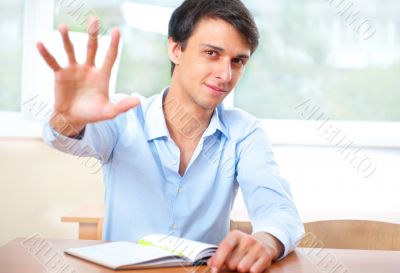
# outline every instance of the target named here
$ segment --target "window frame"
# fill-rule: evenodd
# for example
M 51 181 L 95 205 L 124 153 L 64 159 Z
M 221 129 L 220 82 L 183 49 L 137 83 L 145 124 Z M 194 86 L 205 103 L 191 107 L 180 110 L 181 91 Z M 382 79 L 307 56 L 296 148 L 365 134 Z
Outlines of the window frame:
M 42 82 L 43 78 L 48 78 L 51 74 L 43 64 L 36 50 L 36 41 L 50 33 L 53 28 L 53 23 L 54 1 L 50 0 L 44 0 L 43 5 L 38 5 L 33 1 L 25 0 L 24 3 L 22 49 L 22 58 L 20 102 L 20 111 L 0 111 L 0 138 L 20 137 L 27 138 L 37 138 L 41 136 L 41 129 L 42 123 L 36 120 L 30 114 L 23 106 L 25 102 L 37 95 L 44 98 L 49 98 L 50 92 L 45 90 L 52 90 L 44 87 L 53 85 L 52 81 Z
M 42 123 L 34 118 L 23 104 L 38 95 L 46 101 L 51 101 L 54 84 L 52 80 L 52 71 L 46 66 L 36 50 L 35 43 L 43 37 L 50 35 L 54 28 L 54 16 L 55 0 L 44 0 L 43 5 L 35 5 L 34 1 L 24 0 L 23 42 L 21 89 L 21 111 L 0 111 L 0 138 L 40 138 Z M 400 122 L 331 121 L 330 125 L 343 131 L 354 142 L 354 146 L 385 148 L 400 148 Z M 273 145 L 331 146 L 316 125 L 316 121 L 302 119 L 297 120 L 259 119 L 263 127 L 266 131 Z M 234 98 L 234 91 L 225 101 L 226 106 L 233 106 Z

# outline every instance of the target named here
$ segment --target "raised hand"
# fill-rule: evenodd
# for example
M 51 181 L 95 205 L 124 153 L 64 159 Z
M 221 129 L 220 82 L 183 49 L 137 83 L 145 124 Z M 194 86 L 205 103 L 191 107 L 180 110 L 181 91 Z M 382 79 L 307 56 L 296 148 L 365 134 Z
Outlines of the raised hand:
M 60 26 L 59 31 L 62 37 L 64 48 L 68 58 L 69 63 L 67 67 L 62 68 L 41 42 L 37 43 L 37 47 L 42 57 L 54 72 L 55 80 L 55 102 L 53 116 L 58 115 L 62 115 L 64 121 L 62 127 L 58 124 L 55 119 L 50 119 L 50 125 L 57 131 L 67 136 L 72 136 L 83 130 L 86 124 L 111 119 L 124 112 L 138 105 L 140 101 L 136 98 L 127 98 L 114 105 L 109 100 L 109 84 L 112 68 L 118 55 L 118 46 L 120 38 L 120 30 L 114 29 L 111 34 L 111 41 L 105 59 L 101 68 L 95 68 L 95 59 L 98 46 L 98 29 L 99 22 L 97 18 L 91 18 L 89 21 L 88 34 L 87 55 L 85 63 L 81 64 L 77 64 L 73 45 L 70 40 L 68 33 L 68 29 L 66 25 Z M 65 122 L 69 123 L 68 130 L 61 130 L 65 128 Z

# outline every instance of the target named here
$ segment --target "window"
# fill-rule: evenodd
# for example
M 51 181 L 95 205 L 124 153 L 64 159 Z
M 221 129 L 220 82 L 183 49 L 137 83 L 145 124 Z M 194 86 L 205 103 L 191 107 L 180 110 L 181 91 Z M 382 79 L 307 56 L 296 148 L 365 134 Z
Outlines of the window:
M 19 111 L 20 107 L 21 72 L 22 54 L 22 45 L 23 13 L 23 1 L 21 0 L 12 1 L 0 0 L 0 35 L 2 39 L 0 46 L 0 111 Z
M 387 42 L 391 34 L 387 30 L 388 23 L 398 26 L 398 18 L 400 14 L 400 2 L 393 0 L 378 1 L 372 0 L 356 3 L 343 15 L 345 7 L 353 1 L 322 1 L 318 0 L 300 1 L 282 0 L 278 1 L 244 1 L 251 4 L 259 25 L 262 37 L 261 44 L 249 66 L 247 72 L 238 87 L 235 97 L 235 105 L 246 110 L 259 118 L 278 119 L 300 119 L 294 107 L 308 98 L 314 98 L 325 110 L 327 115 L 333 120 L 368 121 L 400 121 L 400 95 L 399 91 L 400 81 L 400 47 L 394 47 Z M 367 31 L 368 23 L 363 23 L 365 18 L 371 21 L 376 30 L 375 34 L 367 40 L 361 34 Z M 352 13 L 355 17 L 358 11 L 359 20 L 350 26 L 352 19 L 345 21 Z M 395 30 L 398 36 L 399 31 Z
M 399 46 L 400 44 L 400 21 L 398 18 L 394 23 L 394 41 L 396 46 Z
M 389 143 L 385 137 L 392 135 L 399 147 L 399 138 L 400 98 L 398 94 L 400 63 L 399 35 L 400 31 L 399 23 L 400 3 L 395 0 L 367 0 L 362 2 L 309 0 L 305 1 L 281 0 L 265 1 L 243 0 L 254 14 L 261 33 L 261 43 L 231 99 L 233 104 L 266 121 L 272 121 L 273 132 L 281 132 L 279 136 L 271 136 L 272 143 L 281 143 L 282 135 L 291 136 L 291 140 L 285 138 L 285 143 L 291 143 L 294 138 L 299 139 L 298 135 L 281 129 L 294 127 L 287 120 L 296 122 L 302 119 L 295 107 L 307 99 L 315 100 L 331 120 L 356 121 L 348 127 L 354 129 L 360 124 L 364 127 L 374 128 L 379 125 L 370 122 L 390 122 L 391 134 L 375 129 L 374 146 Z M 122 31 L 120 61 L 116 64 L 115 91 L 129 94 L 135 92 L 148 96 L 158 93 L 170 83 L 170 63 L 168 59 L 166 29 L 168 19 L 166 15 L 182 2 L 181 0 L 45 0 L 40 7 L 28 0 L 8 2 L 1 1 L 0 34 L 8 37 L 0 46 L 2 67 L 9 73 L 1 73 L 0 81 L 0 118 L 5 110 L 19 112 L 23 103 L 39 93 L 46 99 L 52 96 L 52 73 L 43 63 L 34 46 L 35 42 L 50 34 L 62 22 L 67 23 L 72 31 L 86 32 L 86 18 L 91 15 L 98 15 L 107 30 L 119 26 Z M 366 21 L 370 22 L 375 31 L 370 37 L 365 37 L 369 26 Z M 370 133 L 360 129 L 357 135 L 370 137 Z M 309 144 L 315 141 L 308 135 L 304 135 L 303 139 L 312 139 Z M 9 124 L 17 124 L 8 118 Z M 62 42 L 54 39 L 58 46 Z M 281 128 L 275 131 L 275 125 Z M 366 145 L 368 140 L 360 142 Z
M 384 5 L 373 0 L 350 6 L 344 1 L 330 4 L 319 0 L 299 1 L 286 0 L 266 1 L 246 0 L 245 2 L 255 15 L 261 34 L 261 44 L 250 64 L 244 77 L 238 86 L 234 99 L 235 105 L 246 110 L 260 118 L 277 119 L 300 119 L 293 107 L 312 96 L 322 105 L 330 117 L 335 120 L 374 121 L 400 121 L 400 98 L 397 91 L 400 81 L 398 74 L 400 67 L 400 49 L 396 50 L 387 42 L 391 35 L 387 30 L 388 21 L 396 25 L 400 6 L 395 0 L 386 0 Z M 123 41 L 116 91 L 126 93 L 139 92 L 146 96 L 157 93 L 169 83 L 169 63 L 166 51 L 166 36 L 154 31 L 147 31 L 130 25 L 130 19 L 137 18 L 141 14 L 132 14 L 139 7 L 126 7 L 130 4 L 142 4 L 174 8 L 182 1 L 104 1 L 84 1 L 87 13 L 97 14 L 108 28 L 122 25 Z M 55 25 L 67 21 L 71 28 L 78 31 L 85 31 L 85 26 L 77 24 L 77 18 L 59 8 L 56 13 Z M 368 40 L 360 35 L 367 31 L 369 26 L 364 20 L 369 20 L 377 30 Z M 151 23 L 159 17 L 150 14 L 142 19 Z M 78 8 L 80 1 L 71 1 L 70 10 L 74 4 Z M 261 89 L 259 82 L 264 82 Z
M 106 29 L 111 29 L 115 27 L 120 27 L 122 32 L 122 44 L 116 86 L 116 91 L 120 93 L 125 93 L 129 94 L 135 92 L 140 93 L 147 97 L 160 92 L 165 87 L 169 85 L 170 79 L 170 64 L 167 53 L 167 41 L 166 32 L 156 28 L 150 31 L 146 28 L 146 24 L 153 24 L 163 14 L 166 21 L 170 18 L 166 16 L 175 7 L 179 5 L 181 1 L 158 1 L 154 0 L 150 1 L 133 1 L 85 0 L 85 7 L 80 7 L 83 2 L 76 1 L 70 5 L 67 3 L 60 5 L 56 5 L 55 22 L 55 28 L 62 22 L 67 23 L 73 31 L 86 32 L 85 20 L 74 15 L 73 10 L 85 11 L 86 20 L 89 15 L 98 15 Z M 139 17 L 144 21 L 141 25 L 133 25 L 132 19 Z M 153 9 L 148 9 L 142 4 L 152 5 Z M 165 27 L 166 31 L 166 25 L 162 22 L 161 28 Z M 161 12 L 155 13 L 161 9 Z

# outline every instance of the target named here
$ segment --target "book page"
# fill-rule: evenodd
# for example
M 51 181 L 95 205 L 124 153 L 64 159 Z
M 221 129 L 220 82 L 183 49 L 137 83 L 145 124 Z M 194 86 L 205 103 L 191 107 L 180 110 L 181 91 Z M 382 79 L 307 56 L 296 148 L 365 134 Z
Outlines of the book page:
M 110 242 L 112 243 L 107 243 L 91 246 L 67 249 L 65 252 L 72 255 L 77 256 L 90 261 L 115 269 L 122 266 L 130 265 L 147 262 L 165 257 L 175 256 L 170 252 L 159 248 L 147 247 L 131 242 Z
M 193 262 L 204 257 L 203 252 L 206 252 L 208 257 L 209 256 L 216 251 L 217 247 L 216 245 L 209 244 L 186 239 L 164 234 L 154 234 L 145 236 L 138 241 L 138 244 L 145 246 L 150 246 L 158 248 L 162 250 L 167 251 L 172 255 L 176 255 L 186 257 L 190 259 Z

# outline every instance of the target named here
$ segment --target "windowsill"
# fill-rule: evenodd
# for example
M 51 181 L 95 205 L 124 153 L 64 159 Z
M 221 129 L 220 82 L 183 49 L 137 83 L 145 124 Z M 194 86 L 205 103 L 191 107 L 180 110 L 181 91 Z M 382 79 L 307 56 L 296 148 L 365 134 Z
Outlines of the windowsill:
M 261 123 L 273 145 L 319 146 L 332 146 L 336 145 L 341 146 L 352 143 L 351 147 L 386 148 L 400 148 L 400 122 L 371 122 L 349 121 L 329 121 L 323 124 L 323 122 L 303 120 L 271 120 L 263 119 Z
M 324 127 L 318 128 L 321 124 L 314 121 L 294 120 L 272 120 L 262 119 L 261 123 L 273 145 L 314 146 L 332 146 L 328 138 L 336 130 L 339 132 L 335 138 L 332 138 L 332 143 L 337 143 L 343 138 L 343 145 L 353 142 L 352 147 L 387 148 L 400 148 L 400 122 L 361 122 L 339 121 L 330 121 Z M 41 138 L 42 126 L 42 122 L 36 121 L 27 115 L 22 114 L 18 112 L 6 112 L 0 112 L 0 138 Z
M 18 112 L 12 112 L 2 111 L 0 114 L 0 138 L 40 138 L 42 130 L 42 123 L 34 120 L 30 117 Z

